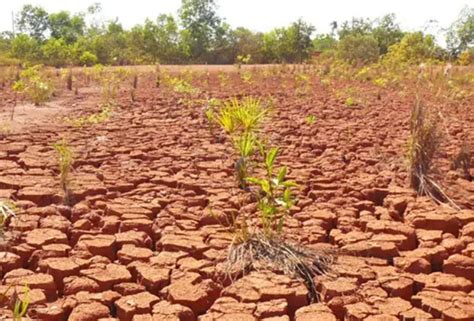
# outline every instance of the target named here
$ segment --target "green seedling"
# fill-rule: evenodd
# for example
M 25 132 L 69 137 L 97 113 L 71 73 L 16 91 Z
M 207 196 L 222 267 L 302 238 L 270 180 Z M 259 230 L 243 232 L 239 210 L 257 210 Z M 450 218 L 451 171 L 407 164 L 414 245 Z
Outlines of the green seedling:
M 289 212 L 295 201 L 290 190 L 298 185 L 294 182 L 287 179 L 287 167 L 284 166 L 277 170 L 277 175 L 274 174 L 275 161 L 278 153 L 278 148 L 271 148 L 268 152 L 263 150 L 260 151 L 264 159 L 264 167 L 266 174 L 264 178 L 248 177 L 247 181 L 258 186 L 260 190 L 256 194 L 258 198 L 258 207 L 260 211 L 260 217 L 264 235 L 268 238 L 272 238 L 275 233 L 280 234 L 282 230 L 286 216 Z
M 68 143 L 64 138 L 53 145 L 54 148 L 58 154 L 58 160 L 60 176 L 60 186 L 64 193 L 65 199 L 66 204 L 70 205 L 71 201 L 70 180 L 70 175 L 74 159 L 72 151 Z
M 313 125 L 315 123 L 316 119 L 317 118 L 313 115 L 309 115 L 305 118 L 305 122 L 309 125 Z

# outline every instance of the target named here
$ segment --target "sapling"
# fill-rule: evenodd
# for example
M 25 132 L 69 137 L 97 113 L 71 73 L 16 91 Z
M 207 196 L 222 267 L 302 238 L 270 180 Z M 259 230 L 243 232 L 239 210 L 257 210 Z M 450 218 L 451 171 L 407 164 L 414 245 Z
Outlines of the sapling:
M 285 218 L 295 201 L 292 195 L 291 189 L 298 185 L 293 181 L 286 179 L 287 171 L 287 167 L 284 166 L 275 171 L 274 165 L 278 152 L 278 148 L 272 148 L 268 151 L 260 150 L 264 160 L 263 164 L 266 174 L 263 178 L 251 177 L 247 177 L 247 181 L 256 185 L 261 189 L 257 194 L 258 200 L 258 206 L 260 213 L 260 218 L 263 229 L 263 232 L 266 237 L 271 238 L 275 232 L 279 234 L 282 230 Z
M 58 154 L 58 161 L 60 176 L 60 186 L 64 193 L 64 199 L 66 204 L 71 205 L 70 175 L 72 169 L 73 161 L 73 154 L 71 149 L 67 141 L 64 138 L 60 141 L 56 142 L 53 146 Z
M 69 71 L 67 75 L 67 89 L 70 91 L 72 91 L 73 87 L 73 78 L 72 69 L 69 69 Z M 77 90 L 77 87 L 76 88 Z
M 134 74 L 133 82 L 132 85 L 134 89 L 137 89 L 138 85 L 138 75 L 136 74 Z
M 242 64 L 249 64 L 249 63 L 251 59 L 251 55 L 249 54 L 245 55 L 238 55 L 236 59 L 237 65 L 238 70 L 240 70 L 242 66 Z
M 18 92 L 23 93 L 37 106 L 47 101 L 49 101 L 53 94 L 54 88 L 51 82 L 46 78 L 42 72 L 42 65 L 36 65 L 21 71 L 19 79 L 13 85 L 13 90 Z
M 244 82 L 244 83 L 249 84 L 249 85 L 253 83 L 253 76 L 251 71 L 246 70 L 242 73 L 241 77 Z
M 275 168 L 275 162 L 278 152 L 278 148 L 272 148 L 267 152 L 262 145 L 259 145 L 260 153 L 263 157 L 263 166 L 265 170 L 265 177 L 249 177 L 245 180 L 259 188 L 254 193 L 257 199 L 262 231 L 254 226 L 249 226 L 248 221 L 244 219 L 240 224 L 240 229 L 235 229 L 236 233 L 230 247 L 226 263 L 229 273 L 241 272 L 245 273 L 253 269 L 268 269 L 272 271 L 280 271 L 292 277 L 299 277 L 304 281 L 309 290 L 309 296 L 311 303 L 318 299 L 318 293 L 314 281 L 314 276 L 326 274 L 330 270 L 334 257 L 326 252 L 308 249 L 288 243 L 282 236 L 282 231 L 286 217 L 295 201 L 290 190 L 297 185 L 292 181 L 287 179 L 287 167 Z

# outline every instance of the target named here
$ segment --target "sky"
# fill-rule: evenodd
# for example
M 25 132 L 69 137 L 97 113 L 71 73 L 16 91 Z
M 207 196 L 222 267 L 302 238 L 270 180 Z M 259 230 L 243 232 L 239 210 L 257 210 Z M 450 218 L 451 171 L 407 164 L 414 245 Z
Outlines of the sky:
M 330 32 L 329 22 L 336 21 L 340 22 L 356 17 L 376 18 L 389 13 L 395 13 L 398 21 L 404 30 L 422 30 L 430 20 L 437 20 L 440 27 L 448 27 L 456 18 L 463 7 L 467 5 L 474 6 L 474 0 L 327 0 L 323 1 L 319 0 L 216 0 L 219 6 L 218 13 L 233 27 L 243 26 L 256 31 L 268 31 L 275 27 L 285 26 L 300 18 L 314 25 L 319 33 Z M 1 0 L 0 5 L 0 30 L 11 30 L 11 13 L 20 11 L 24 4 L 40 5 L 50 12 L 65 10 L 72 12 L 85 11 L 89 5 L 95 2 L 100 2 L 102 6 L 101 18 L 108 19 L 118 18 L 126 28 L 143 22 L 147 17 L 153 19 L 162 13 L 170 13 L 175 14 L 180 6 L 181 0 L 104 0 L 100 1 L 96 0 L 69 1 L 61 0 Z M 433 26 L 429 31 L 433 32 L 438 28 Z

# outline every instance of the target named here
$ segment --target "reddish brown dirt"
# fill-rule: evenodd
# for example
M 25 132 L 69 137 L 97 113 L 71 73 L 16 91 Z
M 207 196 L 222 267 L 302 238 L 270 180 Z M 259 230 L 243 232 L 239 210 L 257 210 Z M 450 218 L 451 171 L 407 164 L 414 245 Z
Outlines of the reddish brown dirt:
M 222 263 L 232 236 L 216 217 L 225 218 L 242 211 L 254 212 L 255 206 L 242 204 L 246 194 L 236 188 L 230 144 L 211 136 L 203 112 L 205 103 L 184 104 L 182 95 L 154 86 L 154 79 L 144 71 L 140 74 L 135 103 L 130 101 L 129 85 L 122 87 L 119 105 L 108 122 L 75 129 L 62 120 L 63 116 L 75 117 L 98 111 L 99 94 L 97 89 L 79 86 L 79 96 L 61 89 L 49 108 L 28 106 L 21 101 L 10 132 L 2 134 L 0 141 L 0 197 L 15 199 L 20 209 L 18 217 L 10 222 L 8 228 L 21 236 L 13 246 L 0 255 L 1 279 L 0 291 L 13 295 L 13 284 L 21 294 L 24 283 L 29 285 L 30 317 L 39 320 L 118 320 L 122 321 L 175 320 L 298 320 L 447 320 L 466 321 L 474 319 L 474 183 L 463 178 L 460 172 L 449 170 L 450 161 L 464 138 L 473 147 L 474 114 L 470 110 L 473 100 L 462 101 L 454 108 L 442 105 L 448 134 L 436 164 L 439 179 L 463 210 L 457 211 L 416 196 L 407 186 L 404 156 L 410 110 L 414 95 L 384 89 L 379 98 L 371 86 L 347 82 L 325 87 L 313 76 L 310 91 L 301 96 L 294 94 L 294 73 L 278 74 L 273 69 L 265 80 L 261 73 L 255 74 L 253 84 L 244 84 L 235 72 L 229 73 L 228 85 L 220 86 L 217 72 L 200 67 L 201 75 L 192 81 L 202 91 L 198 98 L 225 98 L 237 95 L 274 96 L 274 111 L 265 127 L 268 139 L 282 151 L 279 163 L 289 165 L 291 177 L 299 182 L 298 203 L 285 223 L 285 238 L 307 246 L 346 250 L 338 259 L 336 279 L 328 277 L 316 279 L 322 302 L 309 305 L 306 288 L 302 282 L 271 272 L 254 272 L 231 283 L 224 281 Z M 75 205 L 70 208 L 64 205 L 58 177 L 57 160 L 52 144 L 64 137 L 68 139 L 76 157 L 70 185 Z M 354 85 L 365 98 L 363 105 L 348 107 L 332 90 Z M 2 117 L 8 118 L 14 100 L 11 92 L 5 88 L 0 92 Z M 308 125 L 304 119 L 311 114 L 317 118 L 314 124 Z M 0 313 L 9 314 L 4 306 Z

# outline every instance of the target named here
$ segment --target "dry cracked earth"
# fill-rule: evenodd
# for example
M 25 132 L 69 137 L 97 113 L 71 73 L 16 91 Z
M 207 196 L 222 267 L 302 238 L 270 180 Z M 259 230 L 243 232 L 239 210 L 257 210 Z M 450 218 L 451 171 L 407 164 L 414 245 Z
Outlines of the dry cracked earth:
M 274 98 L 274 110 L 265 126 L 267 138 L 282 151 L 279 162 L 290 167 L 290 176 L 299 183 L 298 202 L 285 222 L 284 235 L 287 240 L 312 248 L 339 251 L 334 269 L 337 277 L 317 277 L 315 281 L 320 295 L 320 302 L 310 303 L 304 282 L 275 272 L 255 271 L 231 281 L 225 274 L 224 264 L 232 235 L 225 223 L 233 214 L 256 212 L 255 207 L 236 186 L 231 145 L 210 132 L 203 113 L 205 103 L 186 103 L 182 95 L 165 88 L 155 88 L 153 76 L 140 73 L 135 103 L 130 101 L 129 86 L 122 86 L 119 102 L 108 122 L 78 128 L 69 125 L 63 118 L 90 114 L 98 111 L 99 89 L 81 84 L 78 95 L 62 90 L 52 102 L 40 108 L 19 102 L 12 131 L 0 138 L 0 197 L 16 199 L 19 215 L 8 223 L 8 230 L 15 236 L 11 247 L 4 246 L 0 255 L 0 292 L 6 291 L 11 298 L 16 288 L 21 298 L 25 283 L 29 288 L 29 317 L 34 320 L 207 321 L 214 320 L 319 321 L 474 320 L 474 183 L 450 168 L 450 161 L 463 140 L 473 137 L 474 117 L 471 99 L 445 111 L 447 137 L 436 163 L 440 179 L 449 194 L 463 210 L 458 211 L 414 194 L 407 186 L 404 154 L 412 96 L 385 89 L 378 100 L 374 87 L 359 85 L 358 90 L 366 96 L 365 104 L 347 107 L 332 90 L 352 84 L 336 83 L 330 89 L 313 76 L 311 88 L 305 95 L 295 95 L 294 75 L 271 73 L 264 81 L 259 72 L 251 85 L 243 83 L 235 72 L 228 71 L 229 83 L 221 87 L 217 72 L 196 76 L 193 83 L 203 91 L 196 98 L 202 99 L 250 95 Z M 58 160 L 52 144 L 65 137 L 76 155 L 70 182 L 74 205 L 65 207 L 58 177 Z M 5 87 L 0 93 L 2 116 L 9 115 L 14 95 Z M 316 121 L 311 125 L 305 122 L 306 115 L 315 115 Z M 9 319 L 9 309 L 4 305 L 0 314 Z

